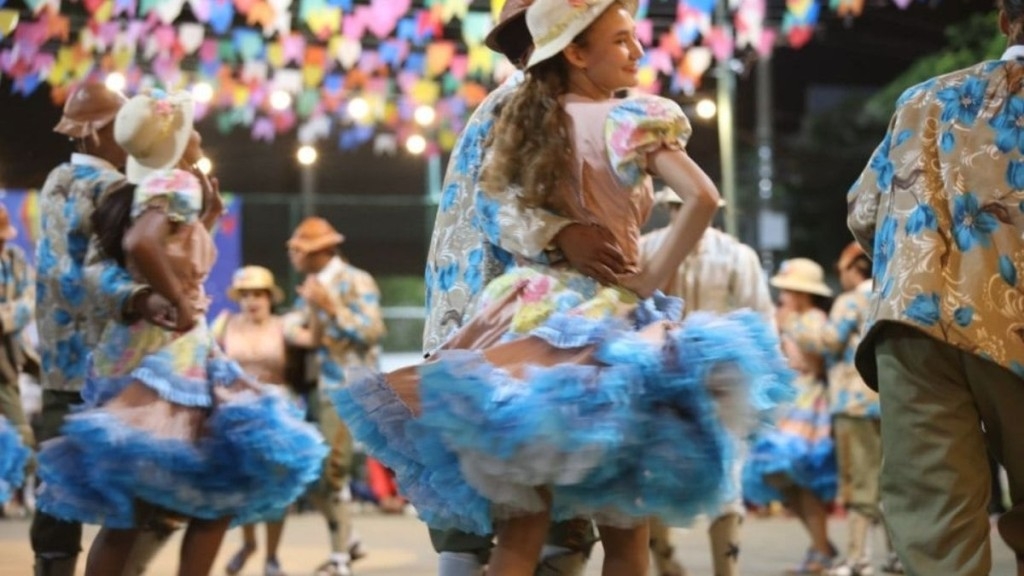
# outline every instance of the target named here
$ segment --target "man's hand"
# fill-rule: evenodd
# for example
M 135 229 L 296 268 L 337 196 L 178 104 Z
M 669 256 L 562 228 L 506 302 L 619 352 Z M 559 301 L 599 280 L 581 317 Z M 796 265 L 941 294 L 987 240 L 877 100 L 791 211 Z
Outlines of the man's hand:
M 140 317 L 150 323 L 168 330 L 177 330 L 177 309 L 173 303 L 157 292 L 147 289 L 137 291 L 133 297 L 133 301 L 130 306 Z
M 624 259 L 611 232 L 602 226 L 573 223 L 564 227 L 555 238 L 554 242 L 575 269 L 607 285 L 616 284 L 618 276 L 626 272 Z
M 323 284 L 318 281 L 314 276 L 308 276 L 301 286 L 296 287 L 298 294 L 312 306 L 329 314 L 334 314 L 334 303 Z

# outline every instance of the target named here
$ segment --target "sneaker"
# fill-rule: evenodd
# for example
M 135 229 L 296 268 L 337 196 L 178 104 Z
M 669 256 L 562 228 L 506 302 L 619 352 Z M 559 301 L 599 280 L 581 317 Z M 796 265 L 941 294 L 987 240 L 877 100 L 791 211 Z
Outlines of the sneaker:
M 270 559 L 266 562 L 264 570 L 264 576 L 288 576 L 282 569 L 277 559 L 275 557 L 274 559 Z
M 826 573 L 830 576 L 874 576 L 874 569 L 870 562 L 865 560 L 857 561 L 851 561 L 845 559 L 833 564 L 833 567 Z
M 352 576 L 353 573 L 349 564 L 337 562 L 333 560 L 328 560 L 317 568 L 314 574 L 316 576 Z
M 349 546 L 347 551 L 352 562 L 357 561 L 367 556 L 367 552 L 363 546 L 361 540 L 356 537 L 352 537 L 349 542 Z
M 881 568 L 881 572 L 888 574 L 904 574 L 905 572 L 901 562 L 895 553 L 890 553 L 886 561 Z
M 231 576 L 239 574 L 250 556 L 255 552 L 255 548 L 243 546 L 242 548 L 231 557 L 225 569 L 227 574 Z
M 799 566 L 786 572 L 786 576 L 826 576 L 837 560 L 836 555 L 827 556 L 812 548 L 807 551 L 805 558 Z

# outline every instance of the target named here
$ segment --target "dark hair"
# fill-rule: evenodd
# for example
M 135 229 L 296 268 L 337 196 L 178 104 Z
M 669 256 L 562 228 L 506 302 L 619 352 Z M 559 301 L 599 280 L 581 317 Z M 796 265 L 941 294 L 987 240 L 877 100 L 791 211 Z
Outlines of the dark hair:
M 862 278 L 867 279 L 872 278 L 872 263 L 866 254 L 859 254 L 853 261 L 848 264 L 847 268 L 853 268 L 860 274 Z
M 125 183 L 102 199 L 91 216 L 91 224 L 97 238 L 100 249 L 106 257 L 114 259 L 121 267 L 125 266 L 126 258 L 123 246 L 123 238 L 131 224 L 131 212 L 136 185 L 129 183 Z

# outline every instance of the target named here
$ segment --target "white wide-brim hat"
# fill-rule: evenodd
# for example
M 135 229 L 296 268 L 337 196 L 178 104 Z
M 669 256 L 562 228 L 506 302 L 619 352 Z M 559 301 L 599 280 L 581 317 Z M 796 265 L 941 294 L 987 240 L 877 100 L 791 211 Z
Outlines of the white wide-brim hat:
M 779 289 L 805 293 L 827 297 L 831 297 L 834 293 L 824 281 L 824 271 L 822 267 L 812 260 L 805 258 L 795 258 L 782 262 L 778 273 L 770 279 L 770 285 Z
M 172 168 L 178 164 L 184 153 L 193 129 L 194 103 L 189 93 L 182 91 L 169 94 L 159 90 L 154 90 L 148 93 L 140 94 L 128 100 L 117 114 L 114 126 L 115 141 L 128 153 L 125 173 L 129 182 L 137 184 L 151 172 Z
M 561 53 L 573 40 L 583 32 L 613 4 L 618 3 L 622 5 L 632 14 L 636 13 L 638 5 L 637 0 L 537 0 L 527 9 L 526 16 L 527 25 L 535 46 L 526 67 L 530 68 Z

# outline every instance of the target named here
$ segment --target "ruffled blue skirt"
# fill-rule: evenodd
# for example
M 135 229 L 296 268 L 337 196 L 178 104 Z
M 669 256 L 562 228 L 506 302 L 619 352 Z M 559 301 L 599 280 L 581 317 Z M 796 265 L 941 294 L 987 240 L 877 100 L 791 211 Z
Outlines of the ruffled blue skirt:
M 39 476 L 43 482 L 38 497 L 38 508 L 58 518 L 127 529 L 136 525 L 136 502 L 143 501 L 183 516 L 207 519 L 231 517 L 239 524 L 274 517 L 317 479 L 327 449 L 320 434 L 306 422 L 296 407 L 275 387 L 250 381 L 236 364 L 222 355 L 203 325 L 181 337 L 195 340 L 174 345 L 188 349 L 188 358 L 196 358 L 185 377 L 173 371 L 165 350 L 146 355 L 137 367 L 120 376 L 91 376 L 83 393 L 87 405 L 67 419 L 60 437 L 46 443 L 39 455 Z
M 5 502 L 10 499 L 14 491 L 22 486 L 25 480 L 24 471 L 32 451 L 22 443 L 21 435 L 4 417 L 0 416 L 0 503 Z
M 791 375 L 780 355 L 774 332 L 752 311 L 726 315 L 694 314 L 682 323 L 664 321 L 666 307 L 649 300 L 634 309 L 628 318 L 593 319 L 557 313 L 524 339 L 534 351 L 539 341 L 551 351 L 591 351 L 587 361 L 532 366 L 528 357 L 516 361 L 527 366 L 518 375 L 490 361 L 483 351 L 449 350 L 417 368 L 419 411 L 414 413 L 387 375 L 371 374 L 329 393 L 339 413 L 368 452 L 394 471 L 402 492 L 431 527 L 487 534 L 496 520 L 545 509 L 536 489 L 545 486 L 552 494 L 552 516 L 557 519 L 590 516 L 602 524 L 630 526 L 656 515 L 673 524 L 685 524 L 702 513 L 716 513 L 735 490 L 729 484 L 735 437 L 749 434 L 779 402 L 792 399 Z M 516 341 L 499 346 L 518 346 Z
M 754 439 L 742 475 L 744 499 L 754 504 L 766 505 L 773 501 L 780 502 L 784 499 L 778 489 L 779 482 L 790 483 L 809 490 L 822 500 L 828 502 L 834 499 L 837 491 L 838 477 L 834 443 L 831 433 L 831 419 L 825 386 L 819 381 L 801 383 L 803 387 L 796 401 L 779 416 L 776 426 L 761 433 Z

